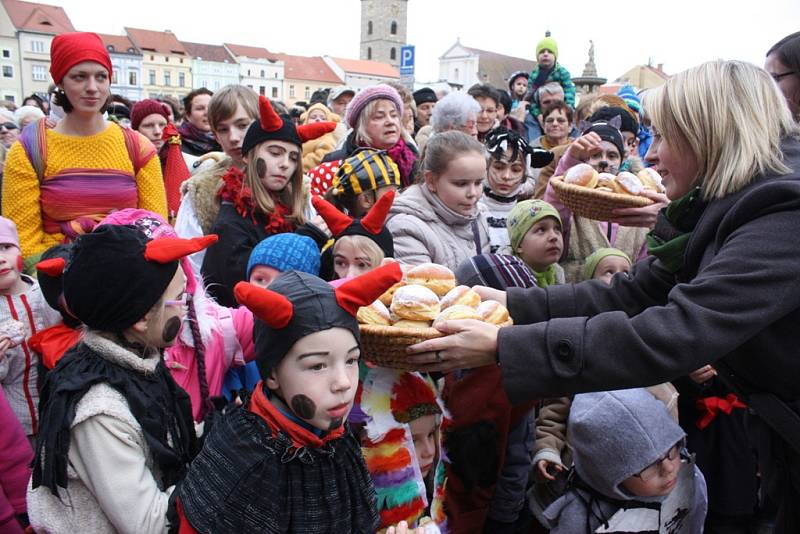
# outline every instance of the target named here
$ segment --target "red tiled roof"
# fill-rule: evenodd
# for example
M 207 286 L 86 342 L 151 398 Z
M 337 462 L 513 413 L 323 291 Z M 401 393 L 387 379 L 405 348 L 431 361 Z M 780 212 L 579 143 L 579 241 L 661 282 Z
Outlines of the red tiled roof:
M 139 52 L 127 36 L 123 36 L 106 34 L 98 34 L 106 47 L 110 52 L 139 54 Z M 133 52 L 128 51 L 132 48 Z M 109 49 L 109 47 L 113 47 L 113 49 Z
M 53 34 L 58 34 L 76 31 L 64 9 L 60 7 L 16 0 L 1 0 L 15 28 L 21 30 Z
M 274 55 L 284 62 L 284 71 L 286 79 L 304 80 L 341 85 L 343 82 L 325 62 L 322 58 L 317 56 L 312 57 L 297 56 L 279 53 Z
M 171 54 L 188 55 L 184 47 L 173 33 L 169 31 L 157 31 L 125 27 L 125 30 L 131 41 L 140 49 L 165 54 Z
M 227 43 L 223 44 L 236 57 L 242 56 L 257 59 L 266 59 L 272 61 L 276 61 L 276 54 L 271 53 L 266 49 L 262 47 L 257 47 Z
M 235 61 L 228 51 L 224 46 L 187 42 L 181 42 L 189 55 L 195 58 L 208 61 L 234 63 Z
M 346 72 L 357 74 L 362 74 L 392 78 L 399 78 L 399 72 L 396 68 L 389 64 L 370 60 L 355 60 L 339 58 L 333 58 L 333 60 Z
M 515 57 L 484 50 L 462 46 L 463 48 L 479 56 L 479 78 L 481 78 L 481 83 L 487 83 L 501 89 L 507 88 L 509 76 L 516 71 L 522 71 L 531 72 L 535 67 L 537 63 L 533 60 Z

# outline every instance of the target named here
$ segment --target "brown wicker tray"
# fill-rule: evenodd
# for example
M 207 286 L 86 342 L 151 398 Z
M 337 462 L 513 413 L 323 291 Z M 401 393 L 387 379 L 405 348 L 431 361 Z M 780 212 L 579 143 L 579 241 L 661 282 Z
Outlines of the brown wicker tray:
M 608 221 L 614 218 L 613 209 L 643 207 L 653 204 L 653 200 L 645 197 L 596 190 L 564 182 L 563 176 L 551 177 L 549 181 L 560 199 L 574 214 L 594 220 Z
M 439 330 L 432 328 L 401 328 L 390 326 L 359 324 L 360 330 L 362 357 L 378 366 L 407 370 L 415 370 L 414 366 L 408 363 L 407 347 L 426 340 L 444 336 Z

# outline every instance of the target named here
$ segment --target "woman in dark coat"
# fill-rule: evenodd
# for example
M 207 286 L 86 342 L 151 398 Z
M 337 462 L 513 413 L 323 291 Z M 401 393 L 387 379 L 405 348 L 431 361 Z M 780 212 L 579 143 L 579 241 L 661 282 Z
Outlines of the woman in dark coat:
M 506 303 L 516 326 L 498 329 L 472 321 L 452 321 L 442 329 L 453 335 L 420 343 L 411 349 L 420 354 L 411 358 L 423 370 L 447 370 L 499 363 L 507 396 L 515 404 L 533 398 L 648 385 L 675 378 L 712 362 L 719 374 L 758 415 L 748 419 L 748 431 L 757 448 L 766 492 L 779 506 L 776 534 L 800 531 L 800 485 L 800 359 L 796 358 L 800 339 L 800 284 L 796 283 L 800 256 L 800 143 L 798 129 L 781 94 L 766 72 L 745 62 L 715 60 L 677 75 L 646 96 L 646 107 L 656 131 L 646 160 L 662 175 L 671 203 L 661 212 L 647 243 L 651 255 L 636 264 L 630 276 L 616 275 L 610 288 L 596 281 L 539 289 L 482 292 Z

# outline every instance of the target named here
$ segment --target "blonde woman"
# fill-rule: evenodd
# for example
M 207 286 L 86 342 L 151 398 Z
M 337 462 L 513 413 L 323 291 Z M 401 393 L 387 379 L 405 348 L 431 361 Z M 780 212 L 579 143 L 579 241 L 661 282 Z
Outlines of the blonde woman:
M 478 367 L 499 362 L 503 373 L 505 390 L 513 404 L 530 399 L 648 385 L 682 376 L 710 362 L 758 414 L 753 420 L 753 443 L 758 443 L 765 488 L 780 508 L 776 533 L 800 531 L 800 492 L 800 444 L 785 436 L 797 435 L 796 425 L 768 422 L 777 414 L 785 421 L 800 418 L 800 359 L 796 358 L 800 339 L 800 286 L 796 279 L 800 259 L 800 138 L 787 104 L 767 71 L 739 61 L 714 61 L 673 76 L 664 85 L 647 93 L 644 103 L 654 126 L 654 140 L 646 158 L 663 177 L 671 203 L 660 215 L 649 241 L 650 256 L 636 263 L 630 276 L 615 275 L 610 286 L 593 281 L 551 288 L 497 292 L 482 289 L 484 296 L 506 302 L 516 326 L 499 329 L 479 322 L 452 322 L 444 328 L 452 335 L 418 344 L 410 361 L 414 367 L 423 371 Z
M 241 153 L 246 165 L 243 173 L 229 172 L 223 177 L 223 184 L 219 193 L 222 203 L 211 231 L 219 235 L 219 242 L 208 249 L 204 258 L 201 271 L 208 285 L 209 293 L 223 306 L 238 307 L 233 295 L 233 285 L 245 279 L 246 267 L 252 249 L 265 238 L 274 234 L 294 231 L 306 222 L 304 212 L 307 206 L 307 196 L 304 190 L 301 158 L 303 142 L 333 130 L 335 123 L 319 123 L 297 127 L 288 115 L 278 115 L 273 109 L 268 99 L 262 96 L 259 100 L 259 120 L 250 124 L 241 146 Z M 325 236 L 315 227 L 309 227 L 315 238 L 324 242 Z

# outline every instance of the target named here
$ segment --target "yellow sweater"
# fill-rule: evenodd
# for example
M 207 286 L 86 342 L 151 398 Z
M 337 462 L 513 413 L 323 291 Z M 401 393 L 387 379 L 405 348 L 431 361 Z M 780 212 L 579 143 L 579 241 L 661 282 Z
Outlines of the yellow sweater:
M 60 233 L 45 233 L 43 224 L 40 201 L 39 179 L 20 142 L 16 142 L 11 148 L 6 159 L 2 188 L 2 215 L 15 222 L 19 235 L 22 252 L 25 258 L 42 253 L 47 249 L 63 241 L 64 235 Z M 133 165 L 128 154 L 123 135 L 119 128 L 109 124 L 105 131 L 91 136 L 70 136 L 58 133 L 50 129 L 46 130 L 47 142 L 47 160 L 45 176 L 51 176 L 68 168 L 113 169 L 133 174 Z M 139 208 L 155 212 L 167 218 L 166 197 L 159 159 L 156 154 L 141 168 L 136 176 Z M 141 136 L 141 143 L 150 143 L 147 139 Z

